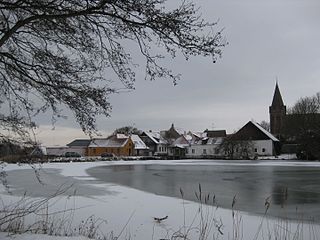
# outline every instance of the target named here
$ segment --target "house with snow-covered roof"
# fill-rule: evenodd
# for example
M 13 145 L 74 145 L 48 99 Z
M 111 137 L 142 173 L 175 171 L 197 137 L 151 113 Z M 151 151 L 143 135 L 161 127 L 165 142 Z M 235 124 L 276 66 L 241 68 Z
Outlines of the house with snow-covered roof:
M 168 142 L 168 156 L 175 159 L 184 158 L 186 153 L 186 148 L 190 145 L 190 141 L 193 137 L 185 133 L 187 132 L 180 128 L 176 128 L 173 123 L 170 128 L 168 130 L 162 131 L 160 133 L 163 138 Z
M 206 137 L 206 133 L 202 132 L 198 132 L 190 131 L 186 134 L 185 135 L 186 139 L 188 140 L 190 144 L 192 144 L 200 140 L 204 137 Z
M 73 152 L 79 154 L 81 156 L 87 156 L 88 154 L 88 147 L 91 141 L 91 139 L 76 139 L 71 142 L 67 144 L 68 150 L 67 148 L 67 152 Z
M 138 135 L 134 134 L 133 133 L 130 137 L 133 142 L 134 146 L 134 155 L 137 156 L 148 156 L 149 154 L 149 148 Z
M 149 156 L 167 156 L 168 154 L 168 142 L 165 138 L 161 136 L 160 132 L 154 131 L 148 130 L 150 131 L 145 131 L 139 136 L 148 148 L 149 152 Z
M 179 131 L 178 132 L 174 125 L 173 123 L 170 128 L 167 130 L 162 131 L 160 132 L 161 136 L 165 139 L 170 143 L 172 143 L 173 142 L 183 134 L 183 132 Z
M 262 126 L 257 123 L 253 121 L 250 121 L 243 126 L 243 127 L 230 137 L 231 142 L 232 141 L 248 141 L 252 143 L 253 147 L 253 151 L 252 155 L 259 156 L 267 156 L 278 155 L 280 152 L 280 143 L 278 139 L 273 135 L 262 127 Z
M 168 156 L 174 158 L 180 158 L 184 156 L 184 151 L 182 146 L 178 143 L 180 140 L 184 142 L 184 140 L 180 138 L 186 132 L 180 129 L 178 130 L 174 127 L 173 123 L 170 128 L 168 130 L 158 131 L 145 131 L 139 136 L 148 147 L 149 149 L 149 155 L 154 156 L 162 156 L 166 157 Z M 181 139 L 179 140 L 177 142 L 177 139 Z
M 186 149 L 186 157 L 191 158 L 223 158 L 225 153 L 220 150 L 220 146 L 226 136 L 226 131 L 224 130 L 207 130 L 202 133 L 198 133 L 192 136 L 196 136 L 190 144 Z
M 179 137 L 172 142 L 168 147 L 168 156 L 175 158 L 180 158 L 185 157 L 186 152 L 186 148 L 189 146 L 189 142 L 186 136 L 184 135 L 180 135 L 180 137 Z
M 116 135 L 112 135 L 107 138 L 100 138 L 92 139 L 88 147 L 88 156 L 100 156 L 104 154 L 112 154 L 116 156 L 132 156 L 134 152 L 134 146 L 133 142 L 131 138 L 123 134 L 114 134 Z

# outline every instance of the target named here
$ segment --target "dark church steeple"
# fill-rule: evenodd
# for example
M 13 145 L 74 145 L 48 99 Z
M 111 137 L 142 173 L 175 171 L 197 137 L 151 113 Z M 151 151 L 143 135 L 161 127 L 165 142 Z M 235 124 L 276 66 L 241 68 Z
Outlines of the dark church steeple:
M 280 138 L 282 131 L 285 119 L 286 113 L 286 107 L 283 102 L 282 97 L 277 82 L 276 85 L 272 102 L 271 106 L 269 107 L 270 121 L 270 129 L 272 134 L 277 137 Z
M 284 105 L 280 91 L 278 85 L 278 83 L 276 83 L 275 91 L 274 94 L 272 104 L 271 106 L 277 106 L 281 107 L 284 106 Z

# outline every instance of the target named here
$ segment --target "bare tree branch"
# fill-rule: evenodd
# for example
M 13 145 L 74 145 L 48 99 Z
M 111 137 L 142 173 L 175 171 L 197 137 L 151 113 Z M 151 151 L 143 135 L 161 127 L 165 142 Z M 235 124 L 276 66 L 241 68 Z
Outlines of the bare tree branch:
M 226 42 L 220 30 L 214 30 L 217 24 L 204 21 L 194 3 L 184 0 L 175 8 L 169 8 L 167 0 L 88 0 L 84 1 L 72 0 L 6 0 L 0 2 L 0 105 L 3 116 L 0 120 L 0 128 L 6 127 L 5 119 L 17 119 L 19 127 L 28 127 L 33 126 L 32 117 L 48 110 L 52 110 L 53 118 L 61 116 L 61 106 L 66 106 L 71 109 L 82 130 L 89 134 L 96 131 L 96 117 L 101 114 L 109 117 L 112 108 L 108 99 L 109 95 L 118 92 L 119 87 L 113 86 L 110 81 L 116 79 L 120 81 L 125 89 L 134 89 L 136 63 L 129 52 L 132 47 L 137 48 L 145 59 L 145 66 L 146 79 L 169 78 L 176 84 L 180 76 L 160 64 L 160 60 L 168 56 L 174 58 L 179 51 L 186 59 L 193 56 L 211 57 L 214 62 L 220 57 Z

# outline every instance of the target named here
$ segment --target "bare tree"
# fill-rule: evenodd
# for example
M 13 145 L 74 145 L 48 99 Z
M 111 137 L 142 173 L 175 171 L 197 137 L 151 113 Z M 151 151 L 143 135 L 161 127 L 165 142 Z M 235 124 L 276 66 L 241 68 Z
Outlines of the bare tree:
M 234 139 L 232 134 L 231 136 L 225 138 L 222 143 L 219 147 L 219 152 L 224 153 L 227 158 L 230 159 L 250 159 L 255 156 L 254 155 L 254 145 L 252 141 L 248 140 L 244 140 Z
M 285 122 L 284 129 L 285 136 L 288 142 L 293 142 L 299 144 L 298 153 L 299 157 L 311 160 L 312 159 L 320 159 L 320 93 L 317 93 L 316 95 L 309 97 L 300 98 L 288 111 Z
M 118 134 L 118 133 L 127 135 L 136 134 L 138 135 L 142 133 L 143 132 L 132 125 L 127 125 L 129 126 L 120 127 L 122 128 L 118 128 L 112 133 L 114 134 Z
M 260 122 L 259 125 L 265 129 L 266 130 L 270 132 L 270 123 L 264 120 Z
M 123 88 L 114 87 L 110 84 L 110 80 L 119 79 L 125 89 L 134 89 L 136 63 L 126 46 L 135 47 L 145 59 L 145 79 L 170 78 L 175 85 L 180 76 L 158 63 L 164 57 L 175 57 L 178 51 L 187 59 L 192 56 L 199 56 L 211 57 L 214 63 L 221 55 L 221 49 L 227 44 L 220 30 L 213 30 L 217 23 L 208 23 L 202 19 L 197 7 L 191 2 L 182 0 L 176 8 L 168 7 L 168 0 L 88 0 L 84 1 L 72 0 L 2 0 L 0 4 L 0 104 L 2 110 L 0 116 L 0 128 L 22 134 L 25 127 L 34 127 L 32 120 L 36 115 L 50 110 L 53 122 L 64 114 L 60 111 L 65 106 L 71 109 L 82 130 L 89 134 L 96 131 L 95 119 L 99 115 L 110 116 L 111 105 L 107 97 Z M 165 54 L 156 53 L 156 48 L 160 52 Z M 2 133 L 1 138 L 7 137 Z
M 320 93 L 318 93 L 314 95 L 315 96 L 300 98 L 294 105 L 294 106 L 288 109 L 288 114 L 315 114 L 320 113 Z

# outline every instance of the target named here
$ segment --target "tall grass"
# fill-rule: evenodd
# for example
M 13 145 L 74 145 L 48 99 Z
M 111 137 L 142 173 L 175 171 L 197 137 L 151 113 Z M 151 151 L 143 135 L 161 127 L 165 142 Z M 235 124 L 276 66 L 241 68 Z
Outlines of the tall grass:
M 183 225 L 171 234 L 170 238 L 165 238 L 163 239 L 186 240 L 219 240 L 217 239 L 226 240 L 320 240 L 320 233 L 314 222 L 305 222 L 302 214 L 297 213 L 298 219 L 297 221 L 293 221 L 288 218 L 280 218 L 276 219 L 267 215 L 272 205 L 271 199 L 270 197 L 265 200 L 265 209 L 264 213 L 256 224 L 255 228 L 250 229 L 250 234 L 244 232 L 244 229 L 249 230 L 248 226 L 244 227 L 246 218 L 244 213 L 236 209 L 237 201 L 237 196 L 235 195 L 232 200 L 231 204 L 231 228 L 229 231 L 225 229 L 225 224 L 230 222 L 228 219 L 221 219 L 216 211 L 220 208 L 216 205 L 216 196 L 212 194 L 203 191 L 202 186 L 199 184 L 198 190 L 194 192 L 198 203 L 198 208 L 193 218 L 189 224 L 186 223 L 186 208 L 183 189 L 180 189 L 181 197 L 183 201 Z M 285 212 L 285 203 L 282 207 Z
M 114 236 L 113 231 L 107 235 L 100 229 L 107 224 L 105 220 L 96 217 L 92 215 L 80 222 L 79 226 L 74 226 L 74 214 L 77 209 L 73 208 L 66 208 L 59 211 L 51 212 L 50 208 L 58 200 L 54 199 L 58 197 L 68 189 L 61 189 L 48 198 L 35 199 L 24 196 L 14 203 L 11 203 L 7 205 L 1 199 L 0 216 L 0 231 L 12 234 L 32 233 L 37 234 L 45 234 L 55 236 L 84 236 L 92 239 L 107 240 L 116 240 L 118 236 Z

